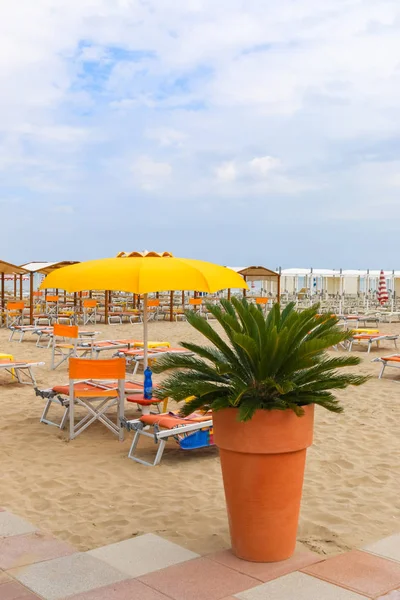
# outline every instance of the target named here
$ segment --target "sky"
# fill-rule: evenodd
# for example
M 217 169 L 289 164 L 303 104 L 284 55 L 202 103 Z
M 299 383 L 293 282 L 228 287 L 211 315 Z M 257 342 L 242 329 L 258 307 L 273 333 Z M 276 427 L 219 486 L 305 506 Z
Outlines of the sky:
M 0 258 L 18 264 L 30 261 L 82 260 L 111 256 L 120 251 L 155 250 L 237 266 L 255 264 L 269 267 L 372 268 L 400 269 L 400 3 L 394 0 L 150 0 L 2 0 L 0 7 Z

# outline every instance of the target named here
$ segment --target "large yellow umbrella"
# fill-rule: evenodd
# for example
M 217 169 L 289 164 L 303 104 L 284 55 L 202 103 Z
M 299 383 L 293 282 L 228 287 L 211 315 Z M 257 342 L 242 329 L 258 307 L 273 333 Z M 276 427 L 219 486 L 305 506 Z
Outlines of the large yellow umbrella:
M 239 274 L 229 268 L 198 260 L 172 257 L 168 252 L 161 255 L 151 252 L 146 254 L 140 253 L 132 253 L 129 257 L 122 254 L 115 258 L 102 259 L 83 262 L 55 270 L 47 276 L 40 288 L 64 289 L 68 292 L 77 292 L 85 290 L 106 290 L 130 292 L 144 295 L 143 309 L 144 333 L 144 367 L 147 367 L 148 334 L 147 319 L 147 294 L 152 292 L 184 290 L 191 291 L 199 291 L 212 293 L 222 289 L 233 288 L 248 288 L 247 284 Z

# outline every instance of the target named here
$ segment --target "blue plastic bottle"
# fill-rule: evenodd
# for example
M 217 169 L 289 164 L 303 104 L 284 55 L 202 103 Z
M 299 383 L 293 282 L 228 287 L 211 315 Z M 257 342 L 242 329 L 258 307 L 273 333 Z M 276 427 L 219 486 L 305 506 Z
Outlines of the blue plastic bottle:
M 151 399 L 152 397 L 152 373 L 151 368 L 147 367 L 144 372 L 144 398 L 147 399 Z

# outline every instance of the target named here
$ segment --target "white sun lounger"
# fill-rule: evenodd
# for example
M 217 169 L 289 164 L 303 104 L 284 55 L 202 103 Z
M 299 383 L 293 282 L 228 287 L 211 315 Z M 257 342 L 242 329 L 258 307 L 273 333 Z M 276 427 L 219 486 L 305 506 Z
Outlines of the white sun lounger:
M 124 420 L 123 425 L 128 431 L 131 430 L 135 432 L 134 438 L 128 454 L 129 458 L 141 464 L 148 466 L 155 466 L 159 464 L 161 460 L 168 440 L 173 439 L 177 442 L 180 448 L 184 450 L 188 450 L 208 447 L 213 445 L 213 437 L 212 432 L 213 420 L 208 416 L 197 416 L 191 415 L 190 417 L 182 418 L 173 413 L 166 413 L 157 415 L 143 415 L 140 419 L 132 420 Z M 142 436 L 152 439 L 158 446 L 154 461 L 150 462 L 140 458 L 135 455 L 138 444 Z M 149 427 L 153 427 L 152 431 L 144 431 Z
M 389 334 L 385 335 L 375 334 L 358 334 L 349 339 L 349 344 L 348 351 L 351 351 L 354 343 L 358 343 L 362 344 L 363 342 L 367 343 L 367 351 L 369 354 L 373 343 L 377 343 L 378 348 L 381 341 L 393 341 L 396 349 L 397 349 L 397 340 L 399 336 L 396 334 Z
M 18 383 L 28 385 L 32 385 L 36 386 L 36 381 L 33 373 L 32 368 L 38 366 L 42 366 L 46 363 L 42 362 L 32 362 L 16 361 L 4 359 L 0 359 L 0 369 L 2 369 L 6 372 L 17 378 Z
M 394 354 L 389 356 L 376 358 L 371 362 L 380 362 L 382 363 L 382 367 L 378 377 L 380 379 L 382 379 L 386 367 L 390 367 L 398 369 L 400 369 L 400 354 Z

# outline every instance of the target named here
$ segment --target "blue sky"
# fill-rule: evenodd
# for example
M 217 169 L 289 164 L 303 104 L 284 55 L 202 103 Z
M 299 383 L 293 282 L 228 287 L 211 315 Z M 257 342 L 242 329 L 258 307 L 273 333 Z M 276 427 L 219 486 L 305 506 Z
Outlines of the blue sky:
M 33 260 L 84 259 L 115 255 L 120 250 L 152 249 L 234 265 L 263 264 L 269 267 L 400 268 L 395 261 L 400 231 L 400 5 L 394 0 L 218 0 L 21 0 L 17 3 L 5 0 L 0 7 L 0 217 L 0 258 L 17 263 Z

